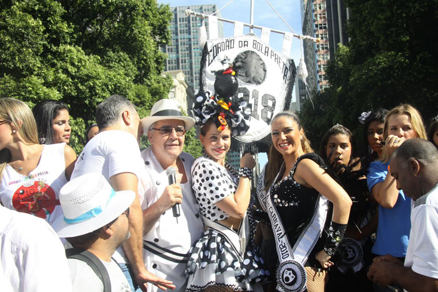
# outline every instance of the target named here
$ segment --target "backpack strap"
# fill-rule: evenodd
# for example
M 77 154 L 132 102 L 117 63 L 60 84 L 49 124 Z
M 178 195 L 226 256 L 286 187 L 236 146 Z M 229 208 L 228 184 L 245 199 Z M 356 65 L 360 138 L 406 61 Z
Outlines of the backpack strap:
M 89 265 L 102 282 L 104 287 L 104 292 L 111 292 L 111 284 L 109 275 L 107 270 L 99 258 L 92 253 L 86 250 L 71 248 L 69 249 L 66 249 L 66 255 L 68 259 L 74 259 L 82 261 Z

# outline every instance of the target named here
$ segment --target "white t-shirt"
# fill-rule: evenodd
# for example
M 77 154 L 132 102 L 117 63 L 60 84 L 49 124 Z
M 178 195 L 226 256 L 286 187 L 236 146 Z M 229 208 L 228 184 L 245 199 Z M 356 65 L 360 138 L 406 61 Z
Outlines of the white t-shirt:
M 68 265 L 70 269 L 70 274 L 73 287 L 73 291 L 101 292 L 104 290 L 103 282 L 99 278 L 90 266 L 86 263 L 82 261 L 75 259 L 68 259 Z M 116 292 L 131 292 L 131 289 L 125 276 L 120 268 L 115 261 L 106 262 L 101 260 L 101 261 L 107 270 L 110 278 L 111 286 L 111 291 Z
M 67 182 L 65 174 L 65 158 L 64 154 L 65 148 L 65 143 L 59 143 L 61 144 L 44 145 L 40 160 L 35 169 L 30 172 L 28 176 L 23 175 L 19 173 L 8 164 L 3 171 L 0 187 L 0 196 L 2 204 L 9 209 L 31 214 L 44 219 L 51 224 L 62 214 L 62 209 L 59 203 L 59 191 Z
M 436 279 L 438 279 L 438 194 L 438 183 L 432 190 L 415 201 L 415 205 L 411 214 L 411 219 L 412 227 L 410 233 L 410 239 L 404 265 L 406 267 L 411 267 L 413 271 L 424 276 Z
M 164 212 L 151 230 L 144 236 L 144 240 L 153 244 L 156 251 L 163 254 L 163 257 L 158 256 L 149 250 L 144 249 L 144 257 L 147 270 L 150 271 L 158 276 L 172 281 L 176 287 L 175 291 L 184 291 L 186 282 L 185 274 L 186 262 L 179 263 L 174 260 L 186 256 L 192 246 L 201 236 L 204 230 L 204 226 L 199 213 L 199 207 L 193 195 L 191 185 L 191 176 L 190 171 L 194 160 L 192 156 L 184 152 L 179 156 L 184 165 L 186 175 L 188 179 L 187 183 L 181 185 L 183 196 L 183 201 L 180 207 L 180 217 L 178 217 L 178 224 L 171 209 Z M 146 209 L 153 205 L 160 197 L 165 189 L 168 185 L 168 176 L 157 160 L 151 148 L 142 151 L 141 155 L 144 161 L 146 176 L 142 177 L 142 182 L 145 189 L 142 209 Z M 156 286 L 148 284 L 148 292 L 158 291 Z M 167 255 L 168 259 L 163 258 Z
M 143 167 L 143 163 L 140 154 L 139 146 L 137 141 L 133 135 L 124 131 L 116 130 L 108 130 L 100 133 L 88 142 L 78 158 L 72 176 L 73 179 L 87 173 L 99 172 L 106 178 L 109 183 L 112 176 L 122 173 L 134 173 L 139 179 L 139 188 L 140 186 L 140 174 Z M 112 257 L 119 263 L 127 263 L 123 248 L 119 247 Z
M 0 206 L 0 289 L 2 292 L 9 291 L 29 292 L 38 291 L 71 291 L 71 284 L 65 251 L 59 238 L 49 224 L 42 219 L 31 215 L 9 210 L 4 207 Z
M 110 183 L 110 178 L 115 175 L 128 172 L 133 173 L 138 176 L 142 164 L 138 142 L 133 135 L 124 131 L 114 130 L 110 130 L 101 132 L 88 142 L 78 158 L 72 175 L 72 179 L 87 173 L 100 172 Z

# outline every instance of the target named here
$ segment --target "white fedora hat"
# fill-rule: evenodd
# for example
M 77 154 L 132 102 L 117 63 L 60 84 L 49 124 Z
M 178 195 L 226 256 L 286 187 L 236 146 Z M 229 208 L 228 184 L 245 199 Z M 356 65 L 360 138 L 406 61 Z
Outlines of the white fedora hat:
M 65 238 L 74 237 L 86 234 L 96 230 L 104 226 L 120 216 L 134 201 L 135 195 L 134 191 L 121 191 L 115 192 L 102 174 L 98 173 L 88 173 L 72 180 L 63 186 L 59 195 L 60 202 L 63 212 L 63 216 L 58 217 L 52 226 L 59 236 Z
M 141 120 L 144 132 L 147 133 L 151 125 L 156 122 L 162 120 L 171 120 L 171 119 L 184 121 L 185 125 L 185 129 L 188 130 L 194 126 L 195 120 L 191 117 L 187 116 L 183 116 L 181 109 L 181 105 L 178 101 L 171 99 L 161 99 L 154 104 L 151 110 L 151 115 L 148 117 L 146 117 Z

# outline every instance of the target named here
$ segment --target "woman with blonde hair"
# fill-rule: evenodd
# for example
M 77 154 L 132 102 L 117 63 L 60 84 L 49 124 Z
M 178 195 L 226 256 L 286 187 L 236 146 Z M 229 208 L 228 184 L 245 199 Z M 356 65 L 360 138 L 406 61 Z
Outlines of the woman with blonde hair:
M 302 291 L 307 287 L 308 291 L 324 291 L 326 282 L 326 269 L 333 265 L 331 258 L 336 252 L 345 232 L 352 203 L 348 195 L 339 184 L 335 182 L 325 170 L 324 162 L 312 149 L 298 118 L 294 113 L 285 111 L 276 115 L 271 122 L 271 135 L 273 144 L 270 149 L 269 160 L 259 180 L 264 180 L 265 189 L 258 192 L 258 198 L 263 209 L 268 213 L 276 242 L 279 265 L 277 271 L 277 290 L 291 290 Z M 333 213 L 331 218 L 328 212 L 328 201 L 333 202 Z M 331 220 L 325 220 L 328 216 Z
M 0 103 L 0 199 L 3 206 L 13 210 L 32 214 L 45 219 L 51 224 L 62 212 L 59 203 L 58 196 L 59 190 L 69 179 L 73 169 L 76 156 L 72 148 L 64 143 L 51 145 L 39 145 L 36 122 L 30 108 L 22 101 L 11 98 L 1 98 Z
M 426 139 L 427 137 L 421 115 L 415 108 L 408 104 L 402 104 L 388 111 L 384 123 L 383 138 L 385 142 L 382 154 L 380 160 L 372 162 L 368 169 L 367 181 L 370 192 L 379 205 L 379 217 L 376 242 L 373 247 L 372 252 L 374 256 L 384 255 L 389 254 L 400 259 L 403 263 L 406 253 L 411 225 L 410 221 L 411 207 L 411 199 L 404 194 L 402 190 L 397 189 L 395 180 L 391 175 L 389 168 L 389 159 L 396 149 L 405 141 L 409 139 L 416 138 Z M 387 287 L 381 287 L 374 284 L 374 291 L 392 291 Z

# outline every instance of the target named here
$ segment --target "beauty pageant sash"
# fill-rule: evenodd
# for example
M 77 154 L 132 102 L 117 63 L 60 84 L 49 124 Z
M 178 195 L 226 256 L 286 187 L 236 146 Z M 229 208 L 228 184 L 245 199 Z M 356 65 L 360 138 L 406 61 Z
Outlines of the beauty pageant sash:
M 282 291 L 301 292 L 306 289 L 306 273 L 304 267 L 309 255 L 319 238 L 323 230 L 328 210 L 328 200 L 324 197 L 320 195 L 317 201 L 313 215 L 310 222 L 302 232 L 293 248 L 291 247 L 284 227 L 279 214 L 273 203 L 273 199 L 270 193 L 272 189 L 272 185 L 268 192 L 262 191 L 258 192 L 259 201 L 263 209 L 268 213 L 271 223 L 276 243 L 277 252 L 280 264 L 277 270 L 277 290 Z M 274 181 L 275 183 L 280 175 L 280 171 Z M 264 180 L 264 175 L 259 178 Z

